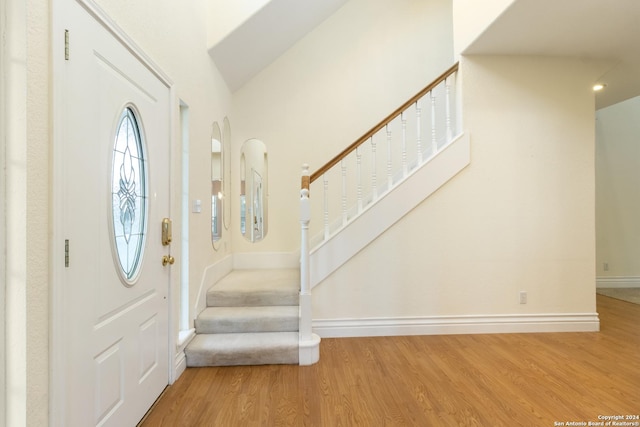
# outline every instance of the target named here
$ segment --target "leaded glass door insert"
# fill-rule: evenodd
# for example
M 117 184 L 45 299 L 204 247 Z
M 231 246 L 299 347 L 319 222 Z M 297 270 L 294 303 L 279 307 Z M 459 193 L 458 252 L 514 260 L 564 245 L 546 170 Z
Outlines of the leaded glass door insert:
M 146 158 L 140 125 L 133 108 L 130 106 L 125 108 L 121 115 L 115 137 L 111 175 L 112 223 L 114 250 L 120 274 L 126 285 L 130 286 L 134 284 L 140 269 L 146 233 L 147 221 L 146 215 L 147 209 L 147 199 Z

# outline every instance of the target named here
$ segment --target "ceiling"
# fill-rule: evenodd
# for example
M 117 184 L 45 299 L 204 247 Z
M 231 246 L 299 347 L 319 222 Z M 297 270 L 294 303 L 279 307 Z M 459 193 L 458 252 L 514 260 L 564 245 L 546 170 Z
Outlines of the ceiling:
M 596 108 L 601 108 L 640 95 L 640 0 L 516 0 L 462 53 L 469 54 L 570 56 L 593 60 L 606 60 L 612 65 L 600 79 L 607 87 L 596 95 Z M 349 0 L 271 0 L 226 37 L 209 50 L 232 93 L 237 90 L 314 28 L 345 4 Z
M 636 0 L 516 0 L 465 50 L 463 54 L 536 55 L 569 56 L 590 59 L 611 61 L 611 68 L 599 79 L 607 87 L 596 95 L 596 108 L 601 108 L 640 95 L 640 1 Z
M 254 76 L 347 2 L 346 0 L 271 0 L 226 37 L 215 45 L 209 51 L 231 91 L 235 91 L 241 87 Z

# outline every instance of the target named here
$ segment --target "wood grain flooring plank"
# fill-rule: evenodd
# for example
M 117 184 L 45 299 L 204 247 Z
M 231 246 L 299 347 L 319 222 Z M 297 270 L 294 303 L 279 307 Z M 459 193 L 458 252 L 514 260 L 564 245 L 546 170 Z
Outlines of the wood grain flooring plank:
M 640 305 L 598 295 L 597 304 L 601 322 L 601 332 L 386 337 L 322 339 L 320 363 L 303 367 L 285 365 L 196 368 L 187 369 L 174 385 L 168 387 L 157 403 L 141 423 L 141 427 L 258 426 L 543 426 L 553 426 L 555 422 L 580 421 L 598 421 L 598 415 L 625 414 L 631 415 L 640 413 Z

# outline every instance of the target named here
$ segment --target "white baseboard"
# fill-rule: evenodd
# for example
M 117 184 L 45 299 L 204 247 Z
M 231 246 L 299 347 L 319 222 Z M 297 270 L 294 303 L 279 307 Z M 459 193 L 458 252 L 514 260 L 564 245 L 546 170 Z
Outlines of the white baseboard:
M 178 351 L 183 351 L 190 341 L 194 338 L 196 334 L 195 332 L 195 328 L 190 329 L 182 331 L 179 332 L 178 339 L 176 343 L 176 348 L 177 346 Z
M 178 339 L 175 343 L 176 350 L 174 356 L 173 374 L 170 379 L 170 384 L 176 381 L 186 369 L 186 356 L 184 350 L 188 344 L 195 336 L 195 329 L 192 329 L 184 331 L 180 331 Z
M 209 266 L 203 272 L 195 304 L 192 312 L 194 320 L 206 307 L 206 294 L 210 287 L 212 286 L 225 276 L 235 269 L 262 269 L 299 268 L 299 251 L 297 252 L 255 252 L 231 254 Z
M 207 267 L 203 272 L 196 300 L 192 314 L 194 319 L 206 308 L 206 294 L 210 287 L 217 283 L 222 278 L 231 272 L 234 267 L 234 255 L 229 255 Z
M 325 320 L 321 319 L 314 320 L 312 324 L 313 331 L 322 338 L 383 336 L 420 335 L 475 334 L 503 333 L 560 332 L 590 332 L 599 331 L 599 318 L 597 313 L 571 313 L 564 314 L 495 315 L 479 316 L 474 315 L 392 318 L 338 319 Z
M 640 277 L 636 276 L 620 276 L 616 277 L 596 277 L 596 288 L 633 288 L 640 287 Z
M 186 369 L 186 356 L 184 352 L 185 351 L 181 351 L 176 354 L 175 359 L 174 367 L 175 373 L 174 378 L 173 376 L 174 382 L 178 379 Z
M 237 253 L 233 255 L 233 269 L 290 269 L 299 268 L 299 253 L 293 252 L 246 252 L 244 253 Z

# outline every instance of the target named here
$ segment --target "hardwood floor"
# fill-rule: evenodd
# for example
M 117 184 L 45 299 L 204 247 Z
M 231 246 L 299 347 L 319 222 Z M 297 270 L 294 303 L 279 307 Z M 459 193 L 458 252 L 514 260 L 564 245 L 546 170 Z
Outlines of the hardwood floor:
M 599 416 L 624 415 L 640 415 L 640 305 L 598 295 L 597 301 L 602 331 L 595 333 L 560 333 L 424 336 L 370 338 L 322 339 L 320 363 L 309 367 L 287 366 L 224 367 L 188 369 L 175 384 L 169 387 L 140 425 L 145 427 L 166 426 L 524 426 L 555 426 L 570 422 L 599 422 Z M 636 423 L 640 420 L 618 420 Z

